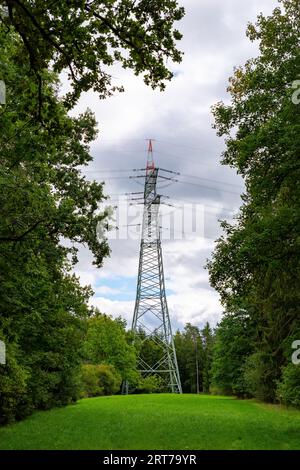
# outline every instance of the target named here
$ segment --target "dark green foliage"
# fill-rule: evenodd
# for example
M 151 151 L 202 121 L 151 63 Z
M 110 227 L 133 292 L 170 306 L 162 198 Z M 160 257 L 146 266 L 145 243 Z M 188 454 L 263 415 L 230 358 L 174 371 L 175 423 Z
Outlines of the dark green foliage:
M 35 85 L 28 67 L 23 62 L 21 45 L 14 34 L 4 34 L 0 28 L 0 44 L 6 51 L 2 58 L 2 72 L 7 84 L 7 105 L 0 114 L 1 128 L 0 202 L 2 213 L 0 224 L 0 325 L 8 352 L 8 363 L 1 367 L 0 389 L 1 403 L 1 421 L 6 422 L 23 417 L 36 408 L 48 408 L 69 403 L 77 398 L 79 389 L 78 378 L 81 360 L 81 345 L 85 332 L 85 321 L 90 314 L 87 302 L 92 290 L 80 286 L 78 280 L 69 272 L 76 259 L 76 248 L 66 248 L 61 242 L 62 238 L 75 242 L 85 241 L 94 253 L 96 263 L 100 266 L 103 258 L 109 253 L 105 240 L 97 240 L 95 226 L 105 218 L 107 214 L 96 214 L 97 204 L 102 198 L 102 185 L 85 181 L 76 167 L 89 161 L 88 144 L 96 135 L 94 118 L 89 112 L 78 118 L 70 118 L 56 96 L 56 77 L 45 71 L 43 76 L 45 99 L 48 108 L 47 121 L 42 125 L 35 122 L 35 110 L 38 105 Z
M 274 377 L 273 373 L 275 365 L 272 362 L 272 356 L 263 351 L 258 351 L 249 356 L 245 361 L 244 374 L 244 379 L 247 391 L 253 396 L 260 400 L 267 401 L 273 401 L 274 397 L 274 391 L 276 388 L 276 383 L 274 383 Z
M 277 390 L 277 399 L 283 404 L 291 406 L 300 408 L 300 365 L 289 364 L 283 369 L 281 381 L 278 385 Z
M 182 389 L 184 393 L 194 393 L 208 391 L 211 383 L 211 371 L 213 348 L 213 333 L 208 322 L 202 330 L 197 327 L 187 323 L 182 331 L 178 330 L 174 336 L 174 341 Z M 155 364 L 161 359 L 164 352 L 161 340 L 158 336 L 151 336 L 147 337 L 144 331 L 140 329 L 139 333 L 134 339 L 134 345 L 136 349 L 136 354 L 147 364 L 151 365 Z M 160 376 L 150 376 L 136 382 L 136 386 L 135 391 L 138 393 L 165 392 L 170 390 L 166 386 L 164 380 L 159 380 Z
M 231 97 L 231 104 L 218 103 L 214 108 L 215 126 L 219 135 L 225 136 L 227 147 L 223 155 L 223 163 L 235 168 L 245 178 L 246 190 L 240 212 L 234 225 L 223 223 L 224 235 L 219 239 L 209 266 L 211 283 L 219 292 L 226 311 L 235 315 L 241 308 L 247 311 L 255 328 L 254 349 L 245 371 L 253 395 L 272 402 L 276 399 L 276 383 L 281 380 L 282 369 L 290 362 L 286 355 L 287 344 L 299 329 L 300 323 L 299 311 L 300 297 L 300 246 L 299 242 L 300 224 L 300 176 L 299 159 L 300 137 L 300 106 L 292 102 L 293 83 L 300 71 L 299 38 L 300 10 L 298 0 L 283 0 L 270 17 L 259 16 L 256 25 L 249 25 L 247 34 L 251 41 L 259 40 L 260 53 L 257 58 L 247 61 L 244 67 L 238 67 L 230 81 L 229 90 Z
M 145 83 L 154 87 L 164 88 L 164 82 L 171 79 L 172 74 L 166 67 L 166 57 L 180 63 L 182 54 L 176 49 L 176 40 L 181 39 L 181 35 L 174 27 L 174 23 L 183 17 L 184 11 L 175 0 L 154 0 L 150 1 L 140 0 L 134 3 L 130 0 L 107 0 L 50 2 L 46 0 L 20 0 L 16 1 L 6 0 L 9 15 L 3 19 L 6 27 L 13 26 L 24 43 L 23 54 L 35 75 L 37 84 L 41 85 L 42 71 L 51 66 L 57 73 L 67 69 L 73 90 L 68 94 L 66 104 L 72 106 L 83 91 L 94 89 L 102 99 L 109 96 L 116 90 L 123 91 L 122 87 L 112 86 L 111 77 L 107 70 L 113 63 L 118 62 L 125 68 L 130 68 L 137 74 L 143 74 Z M 41 114 L 42 100 L 38 108 Z
M 197 374 L 198 376 L 198 387 L 199 391 L 203 391 L 203 372 L 204 368 L 203 357 L 203 346 L 199 328 L 188 323 L 182 332 L 177 331 L 174 339 L 175 343 L 178 364 L 182 388 L 184 393 L 197 393 Z M 198 369 L 198 375 L 197 372 L 197 367 Z
M 202 330 L 197 327 L 187 323 L 183 331 L 177 331 L 174 338 L 178 364 L 182 387 L 184 393 L 208 392 L 211 384 L 211 373 L 213 350 L 213 333 L 208 322 Z M 197 378 L 198 380 L 198 388 L 197 385 Z
M 87 334 L 84 342 L 83 349 L 84 360 L 88 363 L 95 364 L 109 364 L 113 366 L 120 375 L 122 379 L 135 383 L 138 378 L 138 374 L 136 370 L 136 352 L 133 345 L 128 344 L 124 321 L 117 319 L 113 320 L 110 316 L 104 315 L 95 310 L 93 316 L 87 321 Z
M 164 347 L 161 336 L 157 334 L 153 335 L 147 337 L 146 333 L 141 328 L 138 333 L 134 338 L 134 344 L 137 356 L 141 358 L 144 364 L 147 363 L 151 367 L 162 359 L 165 353 Z M 132 391 L 136 393 L 169 392 L 169 388 L 166 383 L 166 375 L 162 376 L 158 375 L 153 375 L 142 377 L 133 385 Z
M 119 391 L 121 383 L 121 377 L 116 370 L 112 365 L 104 364 L 95 365 L 93 364 L 84 364 L 82 367 L 82 384 L 81 397 L 90 397 L 106 395 L 111 395 Z
M 144 75 L 145 83 L 162 88 L 172 74 L 165 66 L 166 56 L 180 62 L 181 55 L 174 46 L 180 35 L 172 25 L 184 15 L 175 1 L 133 3 L 128 1 L 58 2 L 18 0 L 6 2 L 8 16 L 1 16 L 0 33 L 1 66 L 0 77 L 6 84 L 6 105 L 0 108 L 0 205 L 1 209 L 0 232 L 0 331 L 8 352 L 8 363 L 0 367 L 0 419 L 3 423 L 18 419 L 36 409 L 44 409 L 69 403 L 77 399 L 80 388 L 79 378 L 84 352 L 82 348 L 89 316 L 93 313 L 87 304 L 92 290 L 80 286 L 79 281 L 70 273 L 77 260 L 78 244 L 84 243 L 93 254 L 95 264 L 100 267 L 109 250 L 106 238 L 97 237 L 96 226 L 108 227 L 108 213 L 97 209 L 104 198 L 102 184 L 89 181 L 81 174 L 80 168 L 92 160 L 88 146 L 97 136 L 96 120 L 89 110 L 75 118 L 67 114 L 84 90 L 94 89 L 103 98 L 112 94 L 111 77 L 103 70 L 115 61 Z M 126 343 L 123 325 L 112 322 L 112 345 L 104 342 L 98 351 L 94 343 L 98 358 L 116 366 L 122 377 L 137 379 L 134 349 Z M 58 98 L 59 85 L 58 73 L 68 68 L 72 90 L 64 99 Z M 94 341 L 91 327 L 88 340 Z
M 216 330 L 213 359 L 212 372 L 212 380 L 213 392 L 217 391 L 221 393 L 232 394 L 242 397 L 249 395 L 244 376 L 245 363 L 253 348 L 253 329 L 250 322 L 249 316 L 242 311 L 235 315 L 225 315 L 218 325 Z
M 144 394 L 153 393 L 158 393 L 164 391 L 164 386 L 163 381 L 161 377 L 157 375 L 151 375 L 140 379 L 138 384 L 136 388 L 135 389 L 135 393 L 140 393 Z
M 213 358 L 213 346 L 214 342 L 213 333 L 211 328 L 208 321 L 205 326 L 201 331 L 201 334 L 203 349 L 203 393 L 209 393 L 212 378 L 211 373 L 212 364 Z
M 0 424 L 5 424 L 24 417 L 32 411 L 32 406 L 30 398 L 27 388 L 27 381 L 29 377 L 29 371 L 27 370 L 18 363 L 18 350 L 16 346 L 12 344 L 8 344 L 6 352 L 6 365 L 0 365 Z

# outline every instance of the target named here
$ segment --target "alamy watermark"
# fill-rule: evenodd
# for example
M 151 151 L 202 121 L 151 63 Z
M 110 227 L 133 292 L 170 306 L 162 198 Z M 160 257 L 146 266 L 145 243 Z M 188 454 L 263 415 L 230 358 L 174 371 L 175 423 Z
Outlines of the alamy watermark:
M 292 349 L 296 349 L 295 350 L 292 355 L 292 363 L 295 365 L 299 365 L 300 363 L 300 340 L 295 340 L 292 344 Z
M 6 363 L 6 349 L 5 344 L 4 342 L 0 340 L 0 365 L 5 365 Z
M 119 198 L 118 204 L 115 208 L 114 212 L 110 214 L 110 220 L 114 222 L 108 227 L 107 223 L 98 223 L 97 230 L 97 237 L 102 240 L 105 235 L 110 240 L 138 240 L 141 238 L 154 240 L 160 238 L 164 240 L 180 240 L 185 239 L 190 240 L 195 238 L 195 236 L 204 238 L 205 208 L 203 204 L 188 203 L 175 207 L 169 205 L 161 207 L 159 211 L 157 204 L 152 204 L 148 211 L 144 211 L 144 204 L 136 205 L 131 205 L 126 198 Z
M 2 80 L 0 80 L 0 104 L 4 104 L 5 106 L 6 102 L 6 86 L 4 81 Z
M 298 80 L 294 80 L 292 84 L 292 88 L 295 89 L 295 90 L 292 95 L 292 100 L 293 104 L 297 105 L 300 104 L 300 79 L 296 79 Z
M 6 86 L 4 81 L 2 80 L 0 80 L 0 105 L 5 105 L 6 103 Z M 0 5 L 0 17 L 3 18 L 7 17 L 9 16 L 8 7 L 6 6 Z

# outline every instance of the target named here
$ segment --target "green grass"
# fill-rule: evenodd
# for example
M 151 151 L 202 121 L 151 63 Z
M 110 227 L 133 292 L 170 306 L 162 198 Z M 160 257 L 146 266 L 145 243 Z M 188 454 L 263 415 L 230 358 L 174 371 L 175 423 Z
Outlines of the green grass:
M 300 412 L 296 410 L 286 410 L 277 406 L 263 405 L 250 400 L 239 400 L 232 398 L 211 396 L 154 394 L 150 395 L 120 396 L 103 397 L 81 400 L 77 404 L 44 412 L 37 412 L 22 422 L 0 428 L 0 449 L 145 449 L 149 450 L 156 449 L 168 450 L 185 449 L 300 449 Z

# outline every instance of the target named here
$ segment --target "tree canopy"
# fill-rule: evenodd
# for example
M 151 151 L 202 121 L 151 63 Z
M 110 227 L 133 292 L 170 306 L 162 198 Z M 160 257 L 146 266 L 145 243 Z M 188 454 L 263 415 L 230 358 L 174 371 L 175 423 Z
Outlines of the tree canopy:
M 300 9 L 298 0 L 283 0 L 270 17 L 259 16 L 256 23 L 248 25 L 247 34 L 251 41 L 259 41 L 259 56 L 247 61 L 244 67 L 237 67 L 229 82 L 230 104 L 219 103 L 214 107 L 215 125 L 219 135 L 226 138 L 226 147 L 222 162 L 236 169 L 245 179 L 246 191 L 243 197 L 244 202 L 234 224 L 223 222 L 224 234 L 218 241 L 209 267 L 211 284 L 217 289 L 227 312 L 235 316 L 240 310 L 246 311 L 255 325 L 255 343 L 253 360 L 249 359 L 249 369 L 255 367 L 258 372 L 255 377 L 248 373 L 248 378 L 252 382 L 251 391 L 262 399 L 275 400 L 277 384 L 281 379 L 283 369 L 290 361 L 292 338 L 296 339 L 300 329 L 299 311 L 300 259 L 299 231 L 300 227 L 300 171 L 299 158 L 300 136 L 300 108 L 293 100 L 294 89 L 293 84 L 300 72 L 299 41 Z
M 132 69 L 135 74 L 143 74 L 146 85 L 164 89 L 166 80 L 171 80 L 172 74 L 166 66 L 166 59 L 170 58 L 173 62 L 180 62 L 182 55 L 177 49 L 176 42 L 182 36 L 173 24 L 184 16 L 184 9 L 178 5 L 176 0 L 141 0 L 137 1 L 127 0 L 91 0 L 87 1 L 71 0 L 60 2 L 50 2 L 46 0 L 5 0 L 9 14 L 2 20 L 8 27 L 12 26 L 22 40 L 31 69 L 36 75 L 40 90 L 40 100 L 43 79 L 42 70 L 51 68 L 58 73 L 66 69 L 72 86 L 72 91 L 68 94 L 66 102 L 70 105 L 74 104 L 82 92 L 92 89 L 98 93 L 100 98 L 104 98 L 122 87 L 113 85 L 109 67 L 116 63 L 120 63 L 122 67 Z
M 170 79 L 172 74 L 164 65 L 167 58 L 178 61 L 182 58 L 174 43 L 181 36 L 173 27 L 173 23 L 182 17 L 183 11 L 175 1 L 75 1 L 51 2 L 40 0 L 9 0 L 1 2 L 0 21 L 0 37 L 1 59 L 0 78 L 6 85 L 6 103 L 0 106 L 0 208 L 0 339 L 6 343 L 7 363 L 0 366 L 0 424 L 21 418 L 35 409 L 63 405 L 79 398 L 82 362 L 87 360 L 83 345 L 93 330 L 89 318 L 95 313 L 88 303 L 93 291 L 88 287 L 82 287 L 72 270 L 77 261 L 78 247 L 83 244 L 92 252 L 95 265 L 100 268 L 105 257 L 109 256 L 109 247 L 105 236 L 108 225 L 108 212 L 99 210 L 99 205 L 105 198 L 102 184 L 88 180 L 81 174 L 81 168 L 92 160 L 89 145 L 97 136 L 97 124 L 90 110 L 72 118 L 69 113 L 83 91 L 94 89 L 102 99 L 114 92 L 109 68 L 115 61 L 137 73 L 143 73 L 146 84 L 163 89 L 165 80 Z M 110 323 L 121 351 L 110 350 L 109 362 L 105 354 L 104 335 L 101 339 L 104 352 L 101 357 L 95 349 L 98 359 L 110 364 L 96 365 L 96 376 L 110 383 L 110 387 L 99 385 L 101 390 L 116 390 L 119 374 L 114 372 L 112 361 L 124 377 L 134 361 L 119 324 Z M 60 87 L 59 74 L 67 69 L 72 90 L 63 98 L 59 96 Z M 97 237 L 96 226 L 103 225 L 103 237 Z

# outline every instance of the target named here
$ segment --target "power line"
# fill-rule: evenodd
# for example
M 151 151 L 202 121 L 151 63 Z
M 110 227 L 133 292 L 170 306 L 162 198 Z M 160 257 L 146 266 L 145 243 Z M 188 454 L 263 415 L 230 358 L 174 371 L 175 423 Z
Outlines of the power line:
M 175 178 L 172 182 L 176 183 L 177 182 L 183 184 L 185 184 L 194 186 L 199 187 L 210 190 L 224 192 L 233 194 L 238 195 L 240 195 L 240 193 L 235 191 L 231 191 L 224 188 L 217 187 L 213 186 L 202 185 L 197 183 L 176 179 Z M 128 175 L 124 176 L 111 176 L 105 177 L 105 180 L 126 179 L 134 179 L 136 183 L 143 184 L 135 179 L 135 177 L 130 175 L 131 176 Z M 142 178 L 142 175 L 138 175 L 141 176 Z
M 170 145 L 176 147 L 184 148 L 195 151 L 203 151 L 203 148 L 198 147 L 194 147 L 178 143 L 175 143 L 159 139 L 153 139 L 156 143 L 160 143 Z M 121 140 L 123 141 L 121 142 L 129 142 L 127 141 L 134 142 L 143 142 L 148 139 L 136 138 L 126 138 Z M 101 142 L 116 142 L 116 140 L 114 139 L 106 139 L 101 138 Z M 122 143 L 119 144 L 122 145 Z
M 180 180 L 178 179 L 174 179 L 173 182 L 178 182 L 178 183 L 190 185 L 210 190 L 224 192 L 233 194 L 238 195 L 240 195 L 240 193 L 233 191 L 228 190 L 226 189 L 213 186 L 202 185 L 200 184 L 187 181 Z M 125 179 L 130 178 L 135 180 L 135 182 L 143 185 L 144 184 L 136 180 L 134 176 L 110 176 L 106 178 L 106 180 L 121 179 Z
M 213 167 L 204 163 L 199 163 L 199 160 L 198 160 L 184 156 L 180 156 L 166 153 L 163 151 L 155 150 L 155 154 L 166 156 L 164 157 L 183 161 L 189 161 L 195 164 L 206 167 L 212 169 Z M 104 152 L 109 153 L 128 153 L 137 155 L 141 156 L 140 155 L 141 152 L 137 149 L 132 149 L 125 150 L 122 148 L 119 149 L 109 148 L 109 150 L 105 150 Z
M 233 214 L 234 212 L 237 208 L 234 208 L 230 209 L 217 205 L 202 203 L 199 201 L 193 201 L 185 199 L 181 199 L 170 196 L 167 196 L 167 198 L 172 200 L 173 201 L 177 201 L 179 202 L 192 204 L 204 206 L 204 209 L 208 207 L 214 209 L 218 209 L 220 213 L 225 212 L 230 213 L 228 214 Z M 109 199 L 104 202 L 111 203 L 115 203 L 119 202 L 119 199 L 115 197 L 112 198 L 111 199 L 109 195 Z M 179 205 L 173 205 L 171 206 L 177 209 L 181 209 L 183 205 L 183 204 Z M 135 198 L 131 199 L 126 197 L 125 202 L 131 202 L 136 200 Z M 116 196 L 123 196 L 129 194 L 127 193 L 119 193 L 121 194 L 116 194 Z M 131 204 L 134 205 L 141 205 L 139 204 Z
M 135 171 L 132 169 L 109 169 L 93 170 L 94 169 L 87 170 L 83 169 L 83 171 L 90 173 L 107 173 L 130 172 Z
M 223 181 L 206 178 L 201 177 L 194 175 L 189 175 L 181 173 L 179 173 L 180 175 L 184 177 L 193 178 L 205 181 L 214 182 L 214 183 L 227 185 L 239 188 L 239 189 L 243 190 L 243 187 L 240 185 L 233 183 L 231 183 Z
M 190 175 L 181 173 L 176 171 L 166 170 L 161 168 L 160 170 L 162 171 L 166 171 L 186 178 L 191 178 L 198 179 L 202 181 L 213 182 L 211 183 L 221 184 L 238 188 L 242 191 L 243 187 L 240 185 L 234 183 L 230 183 L 225 181 L 206 178 L 195 175 Z M 119 169 L 117 170 L 86 170 L 84 171 L 95 173 L 114 173 L 142 171 L 144 169 Z M 116 176 L 107 176 L 103 175 L 106 179 L 125 178 L 135 178 L 135 176 L 134 175 Z M 144 175 L 138 175 L 138 177 L 144 177 Z M 189 183 L 194 185 L 197 183 Z M 161 178 L 163 178 L 162 175 Z
M 111 176 L 105 177 L 107 176 L 103 177 L 106 179 L 104 180 L 119 179 L 129 179 L 129 175 L 125 175 L 127 176 Z M 97 179 L 102 181 L 101 178 L 102 177 L 97 177 Z
M 225 192 L 237 195 L 240 195 L 240 193 L 228 190 L 221 188 L 209 186 L 207 186 L 195 183 L 187 181 L 177 180 L 176 182 L 183 184 L 193 185 L 194 186 L 216 191 Z
M 170 196 L 170 199 L 176 201 L 181 202 L 185 202 L 191 204 L 199 204 L 208 207 L 219 209 L 223 211 L 230 212 L 230 213 L 234 211 L 236 209 L 234 208 L 230 209 L 217 205 L 210 204 L 204 203 L 200 203 L 202 202 L 198 200 L 198 201 L 189 200 L 187 199 L 177 198 Z
M 203 148 L 197 147 L 193 147 L 181 144 L 176 143 L 176 144 L 174 143 L 158 139 L 156 139 L 156 142 L 163 143 L 177 147 L 186 148 L 195 151 L 203 151 Z
M 204 166 L 209 168 L 213 168 L 209 165 L 207 165 L 203 163 L 199 163 L 199 161 L 196 161 L 196 159 L 189 158 L 185 156 L 180 156 L 159 151 L 156 150 L 155 153 L 157 154 L 162 155 L 167 158 L 183 161 L 189 161 L 193 163 L 197 163 L 197 165 Z

